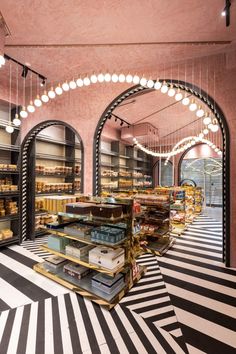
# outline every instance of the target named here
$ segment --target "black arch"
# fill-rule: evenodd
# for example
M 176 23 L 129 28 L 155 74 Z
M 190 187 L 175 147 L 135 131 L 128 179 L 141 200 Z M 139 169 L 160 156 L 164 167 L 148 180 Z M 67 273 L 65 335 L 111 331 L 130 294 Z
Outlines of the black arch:
M 173 84 L 174 88 L 179 88 L 194 95 L 205 103 L 218 120 L 218 123 L 222 133 L 223 141 L 223 154 L 222 158 L 223 174 L 223 262 L 225 262 L 226 266 L 230 266 L 230 188 L 229 190 L 230 182 L 230 136 L 227 122 L 222 110 L 215 100 L 203 90 L 197 86 L 183 81 L 164 79 L 160 79 L 161 82 L 165 81 L 168 85 Z M 141 91 L 145 91 L 149 92 L 155 90 L 138 85 L 130 88 L 119 95 L 109 104 L 103 113 L 99 121 L 95 131 L 93 152 L 94 152 L 93 194 L 98 195 L 99 161 L 99 150 L 101 134 L 106 121 L 116 107 L 120 105 L 124 101 Z

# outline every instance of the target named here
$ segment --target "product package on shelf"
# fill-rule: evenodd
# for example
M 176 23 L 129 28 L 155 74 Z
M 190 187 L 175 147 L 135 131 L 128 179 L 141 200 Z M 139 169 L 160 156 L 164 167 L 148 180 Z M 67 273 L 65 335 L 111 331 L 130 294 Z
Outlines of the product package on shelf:
M 185 201 L 186 219 L 186 223 L 192 223 L 195 217 L 195 187 L 189 186 L 184 186 L 185 194 Z
M 199 215 L 202 211 L 203 199 L 203 195 L 202 188 L 200 187 L 196 187 L 195 190 L 195 214 Z
M 43 208 L 48 211 L 53 213 L 64 212 L 66 211 L 66 206 L 69 202 L 70 203 L 76 202 L 76 197 L 74 196 L 47 196 L 43 198 L 44 202 L 44 204 Z
M 91 245 L 87 245 L 83 243 L 78 241 L 75 241 L 71 242 L 71 240 L 69 244 L 65 246 L 65 249 L 66 255 L 69 255 L 74 257 L 80 259 L 83 257 L 89 256 L 88 255 L 89 251 L 95 247 Z
M 0 171 L 13 171 L 11 172 L 17 171 L 17 165 L 13 164 L 0 164 Z
M 77 223 L 69 225 L 65 227 L 64 226 L 64 230 L 65 234 L 72 236 L 83 238 L 88 238 L 90 235 L 93 228 L 92 226 L 84 225 Z
M 87 203 L 82 203 L 76 202 L 78 203 L 70 203 L 66 205 L 66 213 L 76 214 L 81 215 L 90 215 L 92 212 L 93 208 L 93 204 Z
M 72 173 L 72 167 L 64 166 L 58 166 L 50 167 L 40 164 L 41 165 L 36 165 L 35 170 L 37 174 L 48 175 L 52 174 L 64 175 L 71 175 Z
M 48 238 L 48 247 L 52 249 L 53 250 L 60 252 L 64 252 L 65 250 L 66 245 L 68 245 L 70 241 L 69 239 L 63 237 L 59 237 L 54 235 L 49 235 Z
M 89 251 L 89 263 L 100 266 L 109 270 L 113 271 L 120 268 L 124 265 L 125 261 L 125 256 L 124 249 L 122 248 L 113 249 L 105 246 L 98 246 Z
M 101 218 L 114 219 L 123 217 L 123 214 L 122 207 L 118 205 L 100 204 L 96 204 L 98 205 L 94 205 L 92 209 L 92 214 L 94 217 Z
M 185 194 L 185 190 L 176 187 L 171 190 L 171 201 L 170 210 L 171 208 L 170 219 L 171 228 L 172 233 L 176 234 L 180 236 L 183 232 L 185 230 L 186 224 L 186 215 Z
M 13 237 L 13 231 L 9 229 L 5 228 L 4 229 L 0 229 L 0 241 L 3 240 L 8 239 Z
M 57 256 L 50 256 L 52 257 L 46 258 L 47 265 L 51 268 L 55 270 L 57 270 L 63 267 L 68 261 L 61 257 Z
M 99 226 L 101 227 L 94 228 L 92 232 L 91 233 L 91 241 L 97 242 L 104 243 L 114 244 L 124 240 L 125 236 L 125 231 L 121 229 L 119 229 L 109 226 Z
M 35 187 L 36 191 L 36 193 L 71 193 L 73 189 L 73 183 L 52 183 L 41 181 L 36 181 Z
M 64 273 L 65 273 L 79 280 L 81 279 L 90 273 L 90 269 L 73 262 L 68 262 L 63 268 Z
M 105 274 L 98 273 L 92 277 L 92 286 L 108 294 L 110 294 L 114 292 L 116 292 L 123 288 L 125 284 L 123 274 L 120 273 L 113 277 L 110 276 Z
M 18 212 L 18 202 L 11 199 L 0 199 L 0 217 L 3 216 L 12 215 L 16 215 Z

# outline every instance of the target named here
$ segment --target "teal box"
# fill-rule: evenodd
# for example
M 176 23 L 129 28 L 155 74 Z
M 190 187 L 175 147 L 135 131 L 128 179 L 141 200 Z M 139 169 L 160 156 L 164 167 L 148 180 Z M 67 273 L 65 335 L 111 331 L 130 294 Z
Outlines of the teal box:
M 56 251 L 62 252 L 65 251 L 65 246 L 69 244 L 69 239 L 63 237 L 53 236 L 55 235 L 50 235 L 48 238 L 48 247 Z

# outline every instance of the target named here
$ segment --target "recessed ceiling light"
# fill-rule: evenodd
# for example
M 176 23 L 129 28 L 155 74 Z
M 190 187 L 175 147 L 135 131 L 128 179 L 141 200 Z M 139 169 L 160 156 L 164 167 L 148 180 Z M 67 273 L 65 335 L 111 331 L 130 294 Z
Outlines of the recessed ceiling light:
M 32 65 L 28 62 L 25 62 L 25 65 L 29 67 Z

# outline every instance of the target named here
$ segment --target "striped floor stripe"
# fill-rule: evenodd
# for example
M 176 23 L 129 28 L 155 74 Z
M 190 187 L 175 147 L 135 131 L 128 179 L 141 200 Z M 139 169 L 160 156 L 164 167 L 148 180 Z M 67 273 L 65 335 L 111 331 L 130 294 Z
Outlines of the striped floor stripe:
M 221 224 L 211 218 L 199 217 L 193 223 L 181 237 L 176 239 L 176 243 L 168 252 L 164 257 L 158 259 L 159 266 L 173 306 L 174 310 L 182 329 L 184 337 L 190 353 L 236 353 L 236 347 L 236 271 L 234 270 L 225 268 L 221 261 Z
M 150 323 L 134 312 L 129 310 L 126 306 L 118 305 L 110 312 L 87 300 L 73 293 L 68 293 L 36 302 L 10 310 L 4 311 L 0 314 L 0 353 L 5 354 L 25 354 L 58 354 L 103 353 L 120 354 L 118 353 L 147 354 L 174 354 L 176 353 L 183 354 L 187 353 L 187 348 L 183 349 L 173 337 L 167 332 L 154 326 L 150 321 Z

